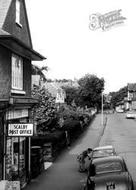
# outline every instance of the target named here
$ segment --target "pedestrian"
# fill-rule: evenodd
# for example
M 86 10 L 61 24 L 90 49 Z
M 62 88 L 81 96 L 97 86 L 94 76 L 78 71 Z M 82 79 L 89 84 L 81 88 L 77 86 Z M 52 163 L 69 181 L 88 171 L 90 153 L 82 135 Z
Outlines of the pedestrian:
M 68 132 L 69 131 L 65 131 L 66 140 L 66 144 L 68 149 L 70 148 L 70 136 Z
M 89 148 L 88 149 L 83 151 L 77 158 L 79 162 L 79 171 L 82 172 L 86 171 L 87 168 L 85 166 L 85 159 L 88 157 L 90 160 L 90 157 L 92 150 L 93 149 Z

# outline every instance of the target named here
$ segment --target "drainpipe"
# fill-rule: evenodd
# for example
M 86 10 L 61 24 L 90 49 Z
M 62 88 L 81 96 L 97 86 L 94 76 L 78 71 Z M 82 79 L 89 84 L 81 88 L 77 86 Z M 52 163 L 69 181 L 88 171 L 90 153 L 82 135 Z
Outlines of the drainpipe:
M 103 127 L 103 92 L 102 90 L 101 97 L 101 123 Z
M 6 113 L 4 114 L 3 127 L 3 180 L 6 180 L 6 174 L 5 176 L 6 170 L 6 157 L 5 159 L 6 155 L 6 129 L 7 125 L 6 120 Z

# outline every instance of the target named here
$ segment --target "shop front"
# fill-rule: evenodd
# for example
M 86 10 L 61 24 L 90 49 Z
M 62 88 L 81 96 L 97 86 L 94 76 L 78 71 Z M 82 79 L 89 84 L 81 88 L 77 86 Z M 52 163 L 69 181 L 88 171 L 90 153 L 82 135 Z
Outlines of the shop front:
M 26 185 L 29 180 L 31 175 L 30 166 L 30 160 L 31 154 L 30 156 L 31 142 L 31 136 L 33 136 L 33 126 L 32 121 L 30 124 L 31 118 L 30 120 L 29 114 L 30 110 L 27 108 L 20 108 L 16 109 L 11 109 L 6 112 L 6 126 L 5 147 L 5 156 L 4 160 L 5 170 L 5 180 L 12 181 L 19 181 L 20 185 L 21 189 L 22 188 Z

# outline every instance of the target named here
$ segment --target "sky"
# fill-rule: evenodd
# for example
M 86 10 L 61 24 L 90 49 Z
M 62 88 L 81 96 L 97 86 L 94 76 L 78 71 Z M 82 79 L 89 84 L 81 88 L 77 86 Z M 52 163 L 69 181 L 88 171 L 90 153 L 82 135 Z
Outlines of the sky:
M 117 91 L 121 88 L 127 85 L 127 83 L 136 83 L 136 73 L 135 69 L 136 57 L 136 21 L 135 0 L 70 0 L 26 0 L 26 4 L 29 23 L 33 45 L 34 49 L 47 58 L 47 59 L 42 62 L 34 63 L 40 66 L 48 66 L 49 70 L 46 73 L 47 78 L 56 79 L 78 79 L 88 74 L 94 74 L 100 78 L 104 77 L 105 83 L 105 92 Z M 122 25 L 112 28 L 106 31 L 104 31 L 100 28 L 94 31 L 89 28 L 90 21 L 89 16 L 96 13 L 104 14 L 121 8 L 121 15 L 127 18 Z

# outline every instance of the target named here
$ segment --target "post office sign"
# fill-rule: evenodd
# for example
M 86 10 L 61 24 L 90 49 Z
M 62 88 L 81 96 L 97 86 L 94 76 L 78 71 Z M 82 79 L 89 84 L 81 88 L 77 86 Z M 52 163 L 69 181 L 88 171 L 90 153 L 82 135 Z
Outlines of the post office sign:
M 29 136 L 33 136 L 33 124 L 29 123 L 17 123 L 15 124 L 8 124 L 8 136 L 22 136 L 26 137 Z

